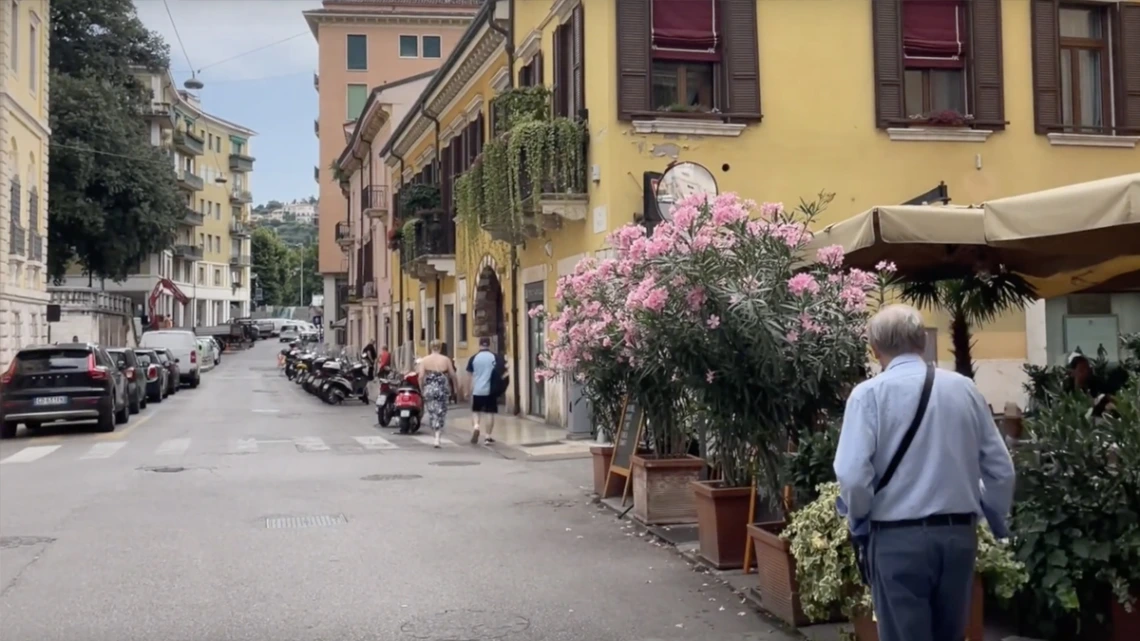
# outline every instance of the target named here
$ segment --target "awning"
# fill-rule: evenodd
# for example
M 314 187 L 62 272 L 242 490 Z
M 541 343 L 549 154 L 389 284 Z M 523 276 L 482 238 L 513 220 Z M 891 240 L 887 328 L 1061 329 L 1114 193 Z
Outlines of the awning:
M 963 3 L 958 0 L 902 0 L 902 26 L 904 59 L 908 67 L 961 67 L 966 46 L 966 11 Z
M 717 48 L 716 9 L 717 0 L 652 0 L 651 6 L 652 20 L 652 41 L 653 57 L 658 59 L 715 62 L 721 58 Z
M 1093 255 L 1103 260 L 1119 256 L 1140 255 L 1140 172 L 990 201 L 984 204 L 985 237 L 988 244 L 999 247 L 1018 247 L 1056 255 Z

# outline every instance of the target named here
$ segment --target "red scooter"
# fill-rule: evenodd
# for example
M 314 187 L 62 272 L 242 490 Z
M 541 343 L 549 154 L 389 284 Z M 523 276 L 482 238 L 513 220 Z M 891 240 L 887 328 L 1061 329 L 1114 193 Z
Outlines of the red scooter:
M 399 434 L 413 434 L 419 431 L 424 408 L 418 375 L 415 371 L 405 374 L 401 385 L 396 390 L 394 405 L 394 414 L 399 418 Z
M 395 413 L 395 402 L 397 389 L 401 382 L 400 380 L 392 377 L 390 371 L 385 371 L 378 378 L 379 388 L 375 404 L 377 413 L 378 422 L 381 427 L 388 427 Z

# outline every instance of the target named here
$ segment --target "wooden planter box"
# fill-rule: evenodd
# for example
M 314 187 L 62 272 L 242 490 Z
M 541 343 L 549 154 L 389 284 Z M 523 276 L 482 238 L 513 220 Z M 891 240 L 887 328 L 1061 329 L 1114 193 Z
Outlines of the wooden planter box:
M 1111 641 L 1134 641 L 1140 638 L 1140 600 L 1133 604 L 1131 612 L 1127 612 L 1123 606 L 1113 597 L 1111 607 L 1112 634 Z
M 699 531 L 699 554 L 706 561 L 718 569 L 740 569 L 743 565 L 751 498 L 751 488 L 724 487 L 722 481 L 696 481 L 691 484 L 694 497 Z
M 623 493 L 626 480 L 623 476 L 615 474 L 610 477 L 608 488 L 606 485 L 614 447 L 610 445 L 590 446 L 593 464 L 593 482 L 594 492 L 601 498 L 620 497 Z
M 967 641 L 984 641 L 984 583 L 980 575 L 975 575 L 971 596 L 970 617 L 967 626 Z M 870 615 L 863 615 L 852 620 L 856 641 L 878 641 L 877 625 Z M 1113 641 L 1125 641 L 1123 636 Z M 1129 637 L 1130 640 L 1137 637 Z
M 702 459 L 688 455 L 660 458 L 650 455 L 633 455 L 631 459 L 634 504 L 633 511 L 635 518 L 648 525 L 665 524 L 686 524 L 696 522 L 697 518 L 695 501 L 690 483 L 697 481 L 705 464 Z
M 792 626 L 801 627 L 811 623 L 802 610 L 798 594 L 798 584 L 796 580 L 796 563 L 790 551 L 790 543 L 778 536 L 786 526 L 786 521 L 747 524 L 747 532 L 754 544 L 756 554 L 759 583 L 757 587 L 763 609 Z

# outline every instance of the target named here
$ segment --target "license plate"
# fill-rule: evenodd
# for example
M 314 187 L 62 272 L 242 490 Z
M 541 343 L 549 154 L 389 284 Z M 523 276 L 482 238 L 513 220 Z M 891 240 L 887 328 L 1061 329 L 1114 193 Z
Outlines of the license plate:
M 379 395 L 376 400 L 376 406 L 384 406 L 386 403 L 386 397 L 383 395 Z
M 402 417 L 406 418 L 411 416 L 411 412 L 408 410 L 404 410 L 400 412 L 401 417 Z
M 49 406 L 62 405 L 67 403 L 67 396 L 52 396 L 50 397 L 39 397 L 34 399 L 33 406 Z

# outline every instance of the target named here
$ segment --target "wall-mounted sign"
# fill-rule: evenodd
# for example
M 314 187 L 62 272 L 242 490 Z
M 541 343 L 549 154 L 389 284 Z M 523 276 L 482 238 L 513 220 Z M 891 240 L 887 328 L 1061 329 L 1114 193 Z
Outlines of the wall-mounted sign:
M 664 220 L 670 220 L 672 210 L 676 203 L 692 195 L 716 196 L 718 192 L 717 182 L 711 171 L 702 165 L 694 162 L 680 162 L 669 165 L 660 179 L 656 181 L 654 193 L 658 211 Z

